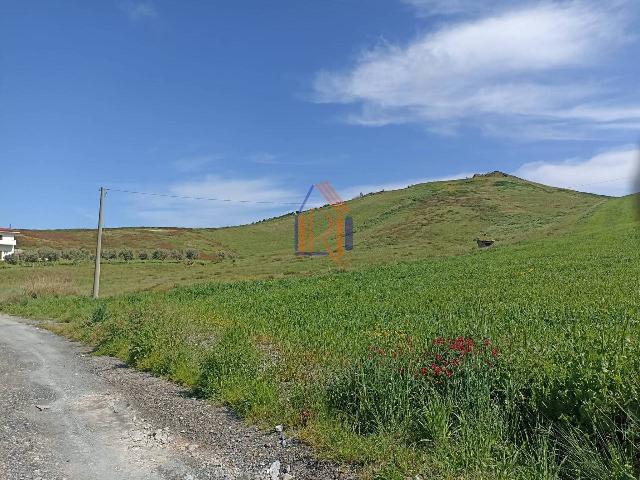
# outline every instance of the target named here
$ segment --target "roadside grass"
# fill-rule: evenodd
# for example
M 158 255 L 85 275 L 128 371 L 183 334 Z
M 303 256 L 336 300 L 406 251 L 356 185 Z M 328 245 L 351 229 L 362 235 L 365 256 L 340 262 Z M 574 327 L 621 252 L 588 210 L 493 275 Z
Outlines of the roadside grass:
M 55 295 L 4 302 L 0 307 L 14 314 L 60 321 L 52 327 L 68 336 L 94 344 L 98 353 L 118 356 L 131 364 L 188 386 L 198 394 L 228 405 L 251 421 L 269 427 L 282 422 L 290 432 L 312 443 L 321 457 L 360 464 L 364 478 L 393 479 L 416 475 L 439 479 L 635 479 L 640 475 L 640 373 L 639 234 L 630 198 L 608 201 L 568 233 L 470 254 L 303 277 L 209 283 L 156 292 L 129 293 L 97 301 L 81 296 Z M 512 192 L 512 185 L 500 186 Z

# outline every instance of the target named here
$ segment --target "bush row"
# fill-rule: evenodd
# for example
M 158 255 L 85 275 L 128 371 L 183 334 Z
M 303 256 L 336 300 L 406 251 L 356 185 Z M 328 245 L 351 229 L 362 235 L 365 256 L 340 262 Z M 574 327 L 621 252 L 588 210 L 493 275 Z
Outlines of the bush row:
M 46 247 L 32 250 L 27 250 L 7 256 L 5 259 L 9 264 L 25 263 L 48 262 L 55 262 L 61 260 L 70 260 L 74 261 L 87 260 L 93 258 L 92 254 L 86 250 L 82 249 L 68 249 L 58 250 Z
M 141 250 L 135 251 L 128 248 L 122 249 L 104 249 L 101 255 L 104 260 L 118 260 L 131 261 L 136 259 L 141 260 L 191 260 L 195 260 L 199 258 L 199 252 L 194 249 L 188 249 L 184 250 L 159 248 L 150 250 Z
M 143 260 L 195 260 L 199 258 L 199 252 L 194 249 L 179 250 L 175 249 L 164 249 L 160 248 L 149 250 L 135 250 L 128 248 L 121 249 L 104 249 L 101 253 L 101 258 L 105 260 L 120 260 L 124 261 Z M 68 249 L 58 250 L 46 247 L 25 251 L 6 256 L 5 261 L 10 264 L 48 262 L 56 262 L 62 260 L 75 261 L 86 261 L 95 259 L 95 255 L 84 249 Z

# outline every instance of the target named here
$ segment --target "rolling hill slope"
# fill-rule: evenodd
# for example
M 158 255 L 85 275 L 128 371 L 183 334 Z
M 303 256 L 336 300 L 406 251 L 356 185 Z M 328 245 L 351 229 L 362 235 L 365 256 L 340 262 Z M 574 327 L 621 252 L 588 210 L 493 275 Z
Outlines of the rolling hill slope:
M 496 240 L 495 248 L 552 237 L 569 233 L 589 223 L 591 217 L 616 199 L 535 184 L 497 171 L 467 179 L 419 184 L 403 189 L 366 195 L 346 202 L 355 225 L 355 249 L 346 256 L 345 269 L 352 270 L 364 267 L 471 253 L 478 250 L 475 239 L 485 235 Z M 293 215 L 289 214 L 249 225 L 221 228 L 111 228 L 105 230 L 103 248 L 145 250 L 157 248 L 196 248 L 204 261 L 185 266 L 182 262 L 104 262 L 102 272 L 102 295 L 143 290 L 154 290 L 214 280 L 230 280 L 314 275 L 334 271 L 336 267 L 328 258 L 300 258 L 293 255 Z M 65 291 L 87 294 L 92 290 L 92 262 L 85 261 L 77 264 L 35 265 L 10 268 L 5 265 L 3 274 L 9 281 L 0 287 L 0 300 L 31 288 L 32 284 L 53 282 L 65 286 Z M 43 247 L 94 249 L 95 230 L 24 230 L 18 248 L 31 249 Z M 313 211 L 316 238 L 326 227 L 327 206 Z
M 356 249 L 354 255 L 360 263 L 364 257 L 376 263 L 370 254 L 382 255 L 388 258 L 418 258 L 465 253 L 475 248 L 474 237 L 485 235 L 495 238 L 499 244 L 507 244 L 569 230 L 608 198 L 540 185 L 497 172 L 468 179 L 420 184 L 400 190 L 370 194 L 347 202 L 350 214 L 355 219 Z M 111 228 L 105 230 L 104 248 L 150 249 L 155 248 L 197 248 L 207 257 L 221 251 L 233 253 L 242 259 L 289 256 L 292 249 L 292 215 L 287 215 L 249 225 L 217 229 L 153 228 Z M 20 242 L 23 249 L 43 247 L 94 249 L 95 230 L 24 230 Z M 326 207 L 314 211 L 317 232 L 321 231 Z

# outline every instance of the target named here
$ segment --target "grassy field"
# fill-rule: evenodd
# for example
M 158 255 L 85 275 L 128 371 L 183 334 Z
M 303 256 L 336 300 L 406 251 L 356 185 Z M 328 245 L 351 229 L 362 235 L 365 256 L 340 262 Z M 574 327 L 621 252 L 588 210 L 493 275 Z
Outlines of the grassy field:
M 88 266 L 59 265 L 3 268 L 3 278 L 68 277 L 65 292 L 28 296 L 4 286 L 3 311 L 56 321 L 50 328 L 96 345 L 98 352 L 119 356 L 131 364 L 192 387 L 195 393 L 228 404 L 248 419 L 269 427 L 279 422 L 314 446 L 319 456 L 360 464 L 363 477 L 398 480 L 419 474 L 428 479 L 636 479 L 640 474 L 639 237 L 635 198 L 610 199 L 531 184 L 510 177 L 488 176 L 465 181 L 430 184 L 360 198 L 350 205 L 358 228 L 356 248 L 349 268 L 337 270 L 324 259 L 294 260 L 290 252 L 290 218 L 251 226 L 202 232 L 239 256 L 235 264 L 107 264 L 105 279 L 131 277 L 121 285 L 107 279 L 109 297 L 98 302 L 72 292 L 86 293 Z M 498 239 L 497 247 L 479 252 L 472 239 L 483 233 Z M 169 288 L 173 284 L 195 283 L 208 277 L 224 280 Z

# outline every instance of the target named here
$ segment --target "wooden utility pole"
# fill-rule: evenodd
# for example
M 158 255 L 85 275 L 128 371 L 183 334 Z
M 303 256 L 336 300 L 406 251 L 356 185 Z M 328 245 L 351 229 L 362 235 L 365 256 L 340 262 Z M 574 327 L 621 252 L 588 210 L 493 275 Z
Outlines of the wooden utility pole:
M 95 265 L 93 289 L 93 298 L 98 298 L 99 294 L 100 282 L 101 254 L 102 244 L 103 216 L 103 208 L 104 202 L 105 188 L 101 186 L 100 191 L 99 216 L 98 220 L 98 224 L 97 243 L 96 250 Z

